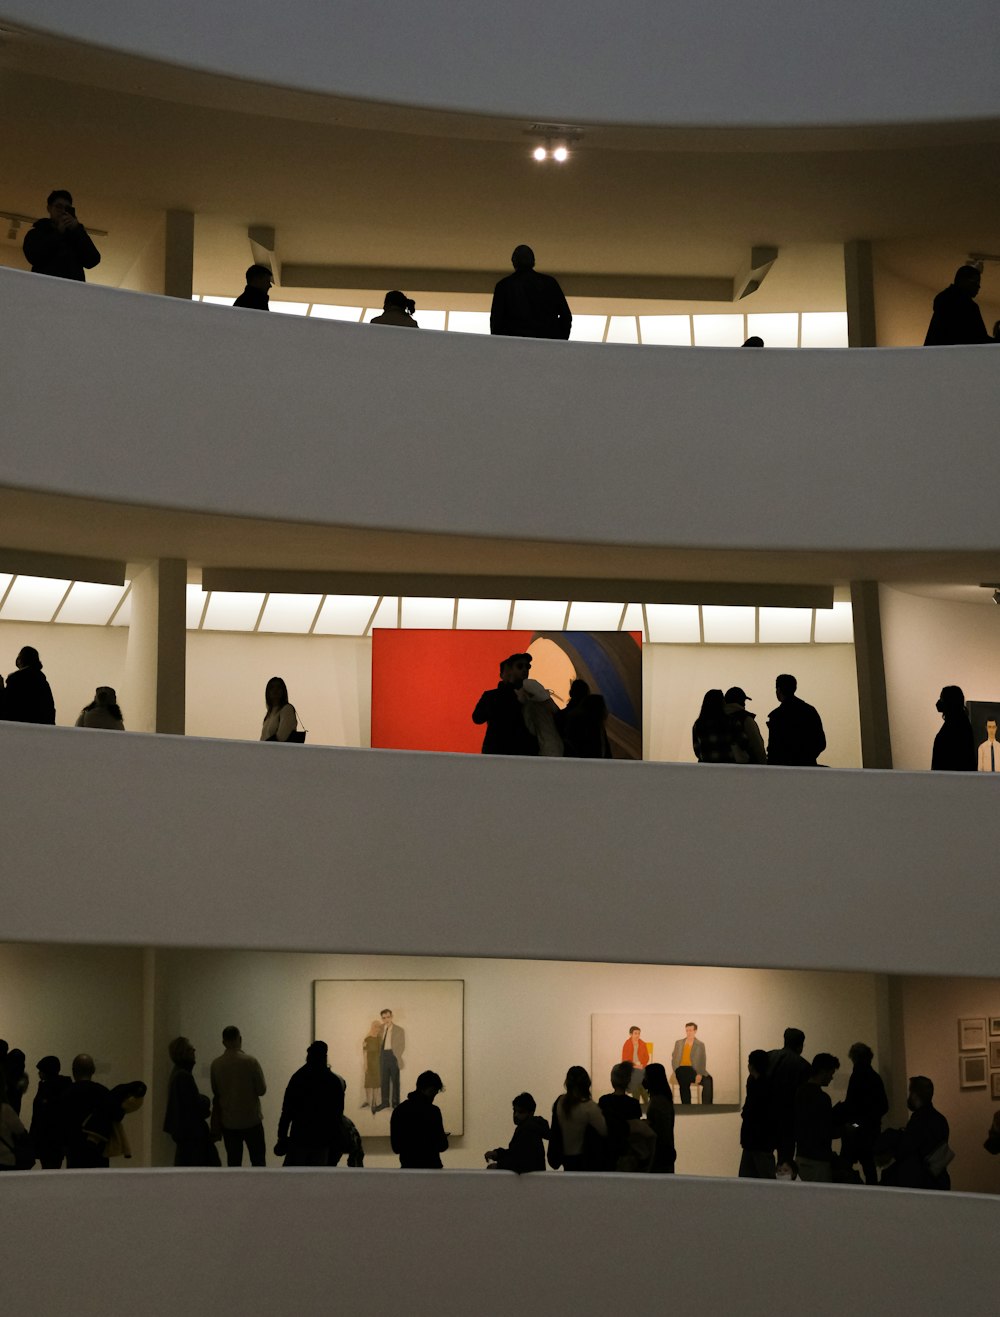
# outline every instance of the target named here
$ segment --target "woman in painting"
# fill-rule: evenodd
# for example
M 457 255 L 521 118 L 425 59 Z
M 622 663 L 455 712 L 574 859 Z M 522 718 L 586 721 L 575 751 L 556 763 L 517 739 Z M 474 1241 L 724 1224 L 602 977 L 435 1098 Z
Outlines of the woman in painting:
M 377 1019 L 372 1022 L 369 1031 L 362 1043 L 364 1060 L 364 1082 L 365 1100 L 361 1109 L 370 1108 L 373 1114 L 380 1102 L 380 1048 L 381 1022 Z

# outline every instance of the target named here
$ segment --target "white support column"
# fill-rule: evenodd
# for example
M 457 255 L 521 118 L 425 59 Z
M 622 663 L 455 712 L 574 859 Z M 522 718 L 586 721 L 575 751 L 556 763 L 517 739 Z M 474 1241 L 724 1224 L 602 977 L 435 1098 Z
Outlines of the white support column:
M 185 730 L 186 602 L 187 565 L 184 560 L 165 559 L 152 562 L 131 564 L 128 569 L 131 582 L 132 608 L 126 657 L 124 705 L 129 729 L 139 731 L 183 734 Z

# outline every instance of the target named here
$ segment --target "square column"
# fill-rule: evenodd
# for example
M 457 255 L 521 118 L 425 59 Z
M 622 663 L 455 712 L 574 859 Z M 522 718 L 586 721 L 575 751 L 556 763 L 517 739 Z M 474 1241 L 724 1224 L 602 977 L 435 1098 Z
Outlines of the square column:
M 130 730 L 185 734 L 186 628 L 186 599 L 187 565 L 186 560 L 164 559 L 151 562 L 129 564 L 132 606 L 125 666 L 125 706 Z

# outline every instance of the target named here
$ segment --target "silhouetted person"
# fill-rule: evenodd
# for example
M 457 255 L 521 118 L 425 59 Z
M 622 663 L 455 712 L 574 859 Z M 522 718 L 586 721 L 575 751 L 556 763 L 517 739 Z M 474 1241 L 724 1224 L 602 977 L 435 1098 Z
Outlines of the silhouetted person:
M 549 1165 L 556 1169 L 560 1166 L 567 1172 L 608 1170 L 607 1127 L 604 1115 L 592 1097 L 590 1075 L 583 1066 L 571 1066 L 567 1072 L 564 1084 L 565 1092 L 556 1099 L 552 1109 L 550 1142 L 547 1157 Z
M 524 716 L 524 708 L 521 690 L 530 670 L 531 656 L 525 653 L 511 655 L 499 664 L 500 679 L 496 688 L 484 691 L 472 713 L 472 721 L 478 725 L 487 724 L 482 747 L 482 754 L 538 755 L 538 739 L 529 731 Z
M 400 1105 L 393 1110 L 390 1122 L 390 1138 L 392 1150 L 399 1156 L 401 1168 L 442 1168 L 441 1153 L 449 1147 L 448 1137 L 444 1130 L 441 1112 L 433 1102 L 444 1086 L 440 1076 L 432 1071 L 425 1071 L 418 1076 L 415 1088 Z
M 656 1136 L 656 1147 L 650 1171 L 654 1173 L 673 1173 L 676 1160 L 674 1140 L 675 1107 L 668 1077 L 664 1065 L 652 1061 L 645 1069 L 643 1085 L 648 1095 L 646 1110 L 646 1120 Z
M 601 1096 L 598 1104 L 606 1122 L 608 1155 L 611 1169 L 626 1169 L 621 1164 L 629 1155 L 629 1121 L 642 1119 L 642 1109 L 639 1100 L 629 1092 L 633 1071 L 632 1063 L 624 1060 L 612 1067 L 610 1074 L 612 1092 Z
M 266 1092 L 266 1085 L 261 1067 L 257 1059 L 242 1051 L 242 1036 L 237 1026 L 227 1026 L 223 1031 L 224 1052 L 211 1063 L 210 1074 L 212 1093 L 218 1107 L 228 1167 L 242 1166 L 244 1144 L 252 1166 L 264 1166 L 266 1162 L 266 1148 L 260 1099 Z
M 767 760 L 766 748 L 756 719 L 756 715 L 746 709 L 746 703 L 750 698 L 742 688 L 733 686 L 726 691 L 724 697 L 724 711 L 727 717 L 734 719 L 741 728 L 746 741 L 746 751 L 742 751 L 742 744 L 734 745 L 734 754 L 737 762 L 746 762 L 763 765 Z M 740 757 L 744 752 L 746 757 Z
M 524 1092 L 512 1100 L 512 1113 L 515 1130 L 507 1148 L 498 1147 L 485 1153 L 485 1159 L 490 1164 L 488 1169 L 510 1170 L 519 1174 L 546 1170 L 546 1164 L 544 1143 L 549 1137 L 549 1124 L 544 1118 L 536 1115 L 536 1103 L 532 1095 Z
M 951 1184 L 948 1169 L 947 1147 L 950 1134 L 948 1120 L 933 1106 L 934 1084 L 926 1076 L 914 1076 L 909 1079 L 907 1106 L 912 1114 L 904 1130 L 887 1130 L 879 1139 L 879 1150 L 893 1155 L 893 1163 L 883 1171 L 880 1184 L 901 1187 L 940 1190 L 950 1190 Z
M 784 1030 L 784 1047 L 768 1052 L 766 1074 L 768 1099 L 770 1104 L 770 1121 L 775 1143 L 777 1166 L 794 1166 L 795 1132 L 794 1101 L 796 1092 L 810 1075 L 810 1064 L 801 1056 L 806 1035 L 799 1029 L 791 1027 Z
M 767 1075 L 768 1055 L 763 1049 L 756 1049 L 749 1054 L 745 1101 L 742 1109 L 740 1143 L 742 1152 L 738 1175 L 742 1178 L 776 1179 L 774 1150 L 775 1142 Z
M 818 756 L 825 750 L 827 742 L 821 719 L 816 709 L 796 696 L 797 679 L 789 674 L 780 674 L 775 680 L 775 691 L 779 704 L 767 718 L 768 731 L 767 762 L 771 764 L 801 766 L 816 766 Z
M 695 756 L 699 763 L 722 763 L 747 762 L 749 747 L 741 721 L 726 714 L 723 692 L 719 689 L 706 691 L 699 715 L 692 728 L 692 743 Z
M 298 718 L 296 708 L 289 701 L 287 687 L 283 679 L 279 677 L 273 677 L 266 682 L 265 693 L 266 712 L 262 724 L 260 741 L 296 742 L 305 741 L 305 732 L 298 731 Z
M 606 729 L 608 710 L 604 699 L 601 695 L 592 693 L 589 684 L 580 677 L 570 683 L 568 703 L 557 714 L 556 725 L 563 741 L 564 755 L 568 757 L 612 759 L 612 752 Z
M 209 1095 L 200 1093 L 193 1072 L 197 1051 L 188 1038 L 182 1036 L 173 1039 L 167 1050 L 173 1066 L 169 1079 L 163 1130 L 173 1139 L 176 1146 L 174 1165 L 179 1167 L 220 1166 L 220 1158 L 208 1124 L 211 1105 Z
M 16 657 L 16 671 L 8 675 L 4 716 L 7 721 L 54 725 L 56 720 L 56 712 L 50 686 L 43 672 L 43 666 L 36 648 L 24 645 Z
M 745 348 L 763 348 L 765 345 L 764 340 L 759 336 L 754 335 L 747 338 L 741 346 Z
M 964 693 L 959 686 L 947 686 L 942 689 L 935 707 L 942 714 L 943 724 L 936 736 L 933 745 L 931 769 L 951 771 L 978 771 L 978 753 L 970 720 L 966 710 Z
M 85 281 L 85 270 L 95 268 L 101 260 L 100 254 L 86 230 L 77 218 L 71 194 L 67 190 L 57 189 L 50 193 L 47 199 L 48 218 L 37 219 L 23 240 L 23 252 L 33 272 L 79 281 Z
M 860 1162 L 866 1184 L 877 1184 L 877 1176 L 874 1151 L 881 1129 L 882 1118 L 890 1109 L 883 1081 L 873 1067 L 873 1051 L 868 1045 L 858 1042 L 851 1046 L 849 1054 L 853 1067 L 845 1099 L 834 1108 L 834 1120 L 842 1129 L 840 1160 L 847 1169 Z
M 371 319 L 371 324 L 419 328 L 418 322 L 412 317 L 415 310 L 415 302 L 399 290 L 391 290 L 385 295 L 382 315 Z
M 798 1089 L 794 1098 L 796 1161 L 800 1178 L 805 1181 L 832 1183 L 834 1157 L 832 1141 L 835 1136 L 832 1101 L 824 1090 L 831 1082 L 840 1065 L 839 1058 L 827 1053 L 819 1053 L 814 1057 L 808 1078 Z
M 62 1098 L 60 1111 L 67 1168 L 107 1168 L 109 1164 L 107 1153 L 108 1144 L 111 1137 L 115 1114 L 110 1092 L 105 1086 L 92 1080 L 96 1068 L 93 1058 L 87 1054 L 79 1054 L 72 1061 L 73 1082 Z
M 124 730 L 122 715 L 114 689 L 107 686 L 96 687 L 94 700 L 81 711 L 75 725 L 81 727 L 109 730 Z
M 992 342 L 1000 339 L 1000 321 L 994 327 L 992 336 L 987 332 L 981 311 L 975 300 L 981 285 L 981 273 L 975 266 L 963 265 L 956 271 L 953 283 L 935 296 L 932 315 L 923 345 L 962 345 Z
M 72 1085 L 72 1079 L 60 1073 L 61 1065 L 58 1057 L 52 1055 L 41 1058 L 37 1064 L 38 1083 L 32 1106 L 32 1115 L 30 1131 L 35 1154 L 43 1169 L 59 1169 L 64 1159 L 63 1136 L 63 1125 L 61 1117 L 61 1102 Z
M 515 272 L 500 280 L 495 286 L 490 317 L 491 335 L 569 340 L 572 322 L 572 315 L 557 279 L 534 270 L 535 256 L 531 248 L 523 244 L 516 247 L 511 258 Z
M 344 1108 L 345 1082 L 328 1065 L 328 1047 L 325 1041 L 316 1040 L 307 1047 L 305 1064 L 292 1075 L 285 1089 L 274 1154 L 284 1157 L 284 1166 L 336 1166 L 347 1149 L 344 1126 Z
M 247 270 L 245 277 L 246 285 L 243 291 L 233 304 L 236 307 L 269 311 L 269 291 L 274 282 L 272 272 L 268 266 L 253 263 Z
M 20 1116 L 23 1098 L 29 1085 L 29 1081 L 26 1070 L 26 1059 L 24 1051 L 14 1048 L 8 1051 L 2 1062 L 7 1101 L 17 1115 Z

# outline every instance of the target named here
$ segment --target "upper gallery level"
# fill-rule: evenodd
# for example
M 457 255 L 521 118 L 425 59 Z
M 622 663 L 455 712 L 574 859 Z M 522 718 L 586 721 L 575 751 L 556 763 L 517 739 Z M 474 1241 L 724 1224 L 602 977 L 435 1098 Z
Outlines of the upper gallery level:
M 0 487 L 114 504 L 378 533 L 385 530 L 486 540 L 700 551 L 979 552 L 1000 549 L 995 515 L 989 500 L 969 500 L 970 479 L 993 468 L 993 422 L 1000 406 L 1000 377 L 995 346 L 914 350 L 739 351 L 554 342 L 397 330 L 248 312 L 79 284 L 0 270 L 9 387 L 0 421 Z M 270 566 L 300 567 L 291 535 Z M 132 546 L 106 543 L 101 553 L 126 557 Z M 8 538 L 7 548 L 52 548 Z M 61 548 L 93 553 L 83 542 Z
M 111 0 L 83 7 L 66 0 L 2 0 L 0 23 L 157 61 L 258 83 L 355 100 L 571 125 L 603 124 L 701 127 L 890 125 L 984 120 L 1000 115 L 996 13 L 992 0 L 959 0 L 945 7 L 931 0 L 879 6 L 845 0 L 833 7 L 774 0 L 763 13 L 734 0 L 695 7 L 681 0 L 647 1 L 624 10 L 606 0 L 511 1 L 500 10 L 485 1 L 420 5 L 394 0 L 372 7 L 341 0 L 288 0 L 278 31 L 265 7 L 228 0 L 180 0 L 167 23 L 158 8 Z

